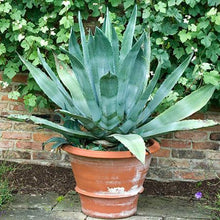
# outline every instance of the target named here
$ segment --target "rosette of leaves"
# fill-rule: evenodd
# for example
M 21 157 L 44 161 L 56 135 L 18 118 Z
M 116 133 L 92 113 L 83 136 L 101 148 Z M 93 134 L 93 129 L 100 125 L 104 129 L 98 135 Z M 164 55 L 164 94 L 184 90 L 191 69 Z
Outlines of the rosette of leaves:
M 217 122 L 210 120 L 198 120 L 184 119 L 200 109 L 207 103 L 215 90 L 215 86 L 207 85 L 202 87 L 188 95 L 160 114 L 153 117 L 153 113 L 163 100 L 170 92 L 187 67 L 190 62 L 192 55 L 188 57 L 155 89 L 157 83 L 160 78 L 160 72 L 162 64 L 159 60 L 154 76 L 150 78 L 150 54 L 151 56 L 150 38 L 148 33 L 143 33 L 138 40 L 134 39 L 134 34 L 136 21 L 137 9 L 138 8 L 134 7 L 131 17 L 124 33 L 122 43 L 119 42 L 118 37 L 114 28 L 111 23 L 108 10 L 101 30 L 97 26 L 94 35 L 90 32 L 88 37 L 86 37 L 81 18 L 79 13 L 79 24 L 81 40 L 81 47 L 72 30 L 68 50 L 61 50 L 68 55 L 71 63 L 71 67 L 55 58 L 58 77 L 57 77 L 38 50 L 38 54 L 46 73 L 21 57 L 21 59 L 28 69 L 37 83 L 43 91 L 59 108 L 57 111 L 62 115 L 62 123 L 58 124 L 38 117 L 25 115 L 9 115 L 10 119 L 21 121 L 27 121 L 38 124 L 44 128 L 48 128 L 62 134 L 64 138 L 58 137 L 54 137 L 47 142 L 55 142 L 52 148 L 58 148 L 65 144 L 71 144 L 75 146 L 97 150 L 130 150 L 143 164 L 145 159 L 145 153 L 146 149 L 145 142 L 149 139 L 159 135 L 178 130 L 187 130 L 216 125 Z

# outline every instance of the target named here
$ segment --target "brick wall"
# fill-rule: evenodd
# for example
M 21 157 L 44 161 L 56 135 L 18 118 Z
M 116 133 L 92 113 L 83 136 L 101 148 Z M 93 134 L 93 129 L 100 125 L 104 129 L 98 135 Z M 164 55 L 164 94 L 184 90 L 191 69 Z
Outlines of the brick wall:
M 193 131 L 183 131 L 170 134 L 165 136 L 160 139 L 161 143 L 161 150 L 154 155 L 149 173 L 147 178 L 163 181 L 174 181 L 178 180 L 183 181 L 196 181 L 216 178 L 216 175 L 220 176 L 220 126 L 217 126 Z M 42 142 L 58 134 L 45 130 L 39 130 L 35 125 L 10 121 L 0 118 L 0 160 L 9 160 L 24 163 L 32 163 L 46 165 L 53 165 L 70 167 L 68 156 L 64 153 L 58 154 L 50 152 L 49 148 L 44 151 L 41 150 Z M 8 99 L 8 93 L 16 88 L 20 82 L 26 83 L 26 75 L 22 74 L 18 74 L 13 80 L 13 84 L 4 89 L 0 87 L 0 114 L 2 115 L 19 113 L 20 114 L 27 114 L 23 105 L 22 100 L 15 101 Z M 214 119 L 220 121 L 220 114 L 219 110 L 217 110 L 204 114 L 198 113 L 192 116 L 192 118 L 201 119 Z M 49 117 L 51 113 L 45 110 L 41 112 L 37 111 L 37 113 Z

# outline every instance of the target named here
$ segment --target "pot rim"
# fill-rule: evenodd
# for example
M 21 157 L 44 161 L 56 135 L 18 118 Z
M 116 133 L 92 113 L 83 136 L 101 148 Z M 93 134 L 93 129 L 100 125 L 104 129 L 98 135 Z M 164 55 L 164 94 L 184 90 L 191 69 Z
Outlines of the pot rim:
M 79 156 L 94 158 L 99 158 L 112 159 L 125 158 L 129 158 L 136 157 L 129 151 L 97 151 L 85 149 L 80 148 L 72 146 L 73 145 L 66 145 L 62 147 L 62 150 L 66 151 L 67 153 Z M 160 148 L 160 144 L 156 141 L 154 139 L 150 139 L 150 140 L 152 143 L 152 145 L 148 147 L 150 154 L 156 153 Z M 146 151 L 146 155 L 149 155 L 148 151 L 147 153 Z

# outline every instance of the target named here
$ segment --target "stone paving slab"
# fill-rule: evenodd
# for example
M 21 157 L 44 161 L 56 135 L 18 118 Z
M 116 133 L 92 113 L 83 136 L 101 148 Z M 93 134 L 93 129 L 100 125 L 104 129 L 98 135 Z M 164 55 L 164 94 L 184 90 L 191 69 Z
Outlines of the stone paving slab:
M 92 218 L 85 215 L 81 212 L 80 205 L 79 197 L 75 191 L 71 191 L 63 197 L 61 197 L 55 193 L 49 193 L 45 195 L 27 195 L 17 194 L 12 202 L 7 209 L 0 212 L 0 220 L 94 220 L 97 218 Z M 210 219 L 210 213 L 203 209 L 199 201 L 191 201 L 187 198 L 172 197 L 151 196 L 141 195 L 139 201 L 137 214 L 124 220 L 206 220 Z

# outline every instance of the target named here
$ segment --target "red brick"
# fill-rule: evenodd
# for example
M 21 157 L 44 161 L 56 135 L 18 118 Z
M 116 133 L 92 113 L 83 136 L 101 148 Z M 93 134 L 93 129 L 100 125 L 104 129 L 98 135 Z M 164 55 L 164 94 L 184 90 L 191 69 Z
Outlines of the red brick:
M 220 151 L 216 151 L 218 152 L 207 152 L 207 159 L 214 160 L 220 160 Z
M 42 151 L 40 152 L 33 152 L 33 159 L 36 160 L 60 160 L 61 158 L 61 154 L 57 153 L 45 152 L 46 151 L 42 152 Z
M 154 157 L 167 157 L 165 158 L 170 157 L 170 150 L 169 149 L 165 149 L 161 148 L 159 151 L 153 154 Z
M 0 92 L 11 92 L 12 90 L 12 85 L 7 86 L 6 88 L 3 88 L 1 85 L 0 88 Z
M 210 111 L 207 115 L 207 119 L 215 120 L 216 121 L 220 122 L 220 113 L 210 113 Z
M 8 104 L 6 103 L 0 103 L 0 111 L 3 111 L 1 110 L 6 111 L 7 111 L 7 108 Z
M 25 107 L 24 104 L 9 104 L 9 110 L 14 111 L 25 111 Z
M 35 141 L 44 142 L 51 138 L 55 136 L 60 136 L 58 134 L 52 133 L 48 133 L 36 132 L 38 133 L 33 133 L 33 140 Z
M 17 121 L 14 125 L 14 130 L 21 131 L 36 131 L 36 129 L 38 126 L 33 124 L 27 123 L 21 123 L 23 122 L 17 123 Z
M 8 95 L 3 95 L 1 98 L 2 101 L 7 101 L 16 102 L 14 101 L 19 102 L 23 102 L 23 99 L 22 98 L 18 98 L 18 100 L 15 100 L 8 98 Z
M 206 118 L 205 114 L 201 113 L 197 113 L 199 112 L 195 113 L 188 118 L 191 119 L 200 119 L 204 120 Z
M 0 148 L 13 148 L 14 144 L 14 142 L 12 141 L 5 141 L 1 140 L 0 143 Z
M 25 142 L 19 141 L 16 143 L 16 147 L 19 148 L 26 149 L 41 150 L 42 148 L 42 144 L 38 142 Z
M 211 140 L 220 141 L 220 132 L 218 133 L 214 133 L 210 134 L 210 138 Z
M 158 167 L 162 167 L 177 168 L 189 168 L 190 166 L 190 161 L 185 159 L 184 160 L 180 159 L 173 159 L 173 158 L 171 159 L 159 158 L 157 165 L 158 163 Z
M 181 132 L 177 132 L 176 131 L 175 136 L 177 139 L 192 140 L 194 141 L 203 140 L 207 140 L 207 138 L 208 136 L 206 132 L 196 131 L 179 131 Z
M 205 170 L 210 171 L 208 170 L 213 170 L 213 163 L 209 163 L 211 162 L 208 160 L 192 160 L 191 163 L 191 168 L 193 168 L 193 170 L 197 169 L 201 170 Z
M 178 148 L 191 148 L 191 142 L 189 141 L 182 141 L 170 140 L 162 139 L 161 142 L 161 146 L 163 147 Z
M 212 163 L 211 164 L 214 170 L 220 170 L 220 160 L 215 160 L 217 161 L 212 161 Z
M 5 139 L 20 140 L 30 140 L 32 136 L 31 137 L 31 133 L 25 132 L 21 132 L 9 131 L 6 131 L 2 132 L 2 138 Z
M 12 123 L 8 122 L 4 121 L 6 122 L 0 122 L 0 130 L 4 131 L 7 130 L 11 129 L 12 127 Z
M 31 155 L 30 152 L 24 151 L 13 151 L 9 150 L 11 151 L 4 151 L 2 152 L 3 158 L 12 159 L 26 159 L 30 160 L 31 159 Z
M 161 138 L 172 139 L 173 137 L 173 132 L 170 132 L 172 133 L 162 135 L 160 136 Z
M 27 81 L 28 76 L 23 74 L 16 74 L 13 78 L 12 80 L 13 82 L 26 83 Z
M 179 170 L 178 171 L 174 171 L 174 178 L 180 179 L 191 180 L 203 180 L 207 177 L 206 176 L 205 172 L 188 171 L 187 171 Z
M 215 125 L 217 126 L 213 126 L 200 129 L 200 131 L 207 131 L 216 132 L 220 131 L 220 125 Z
M 192 143 L 193 145 L 193 149 L 207 149 L 214 150 L 218 150 L 220 146 L 218 143 L 212 142 L 194 142 Z

